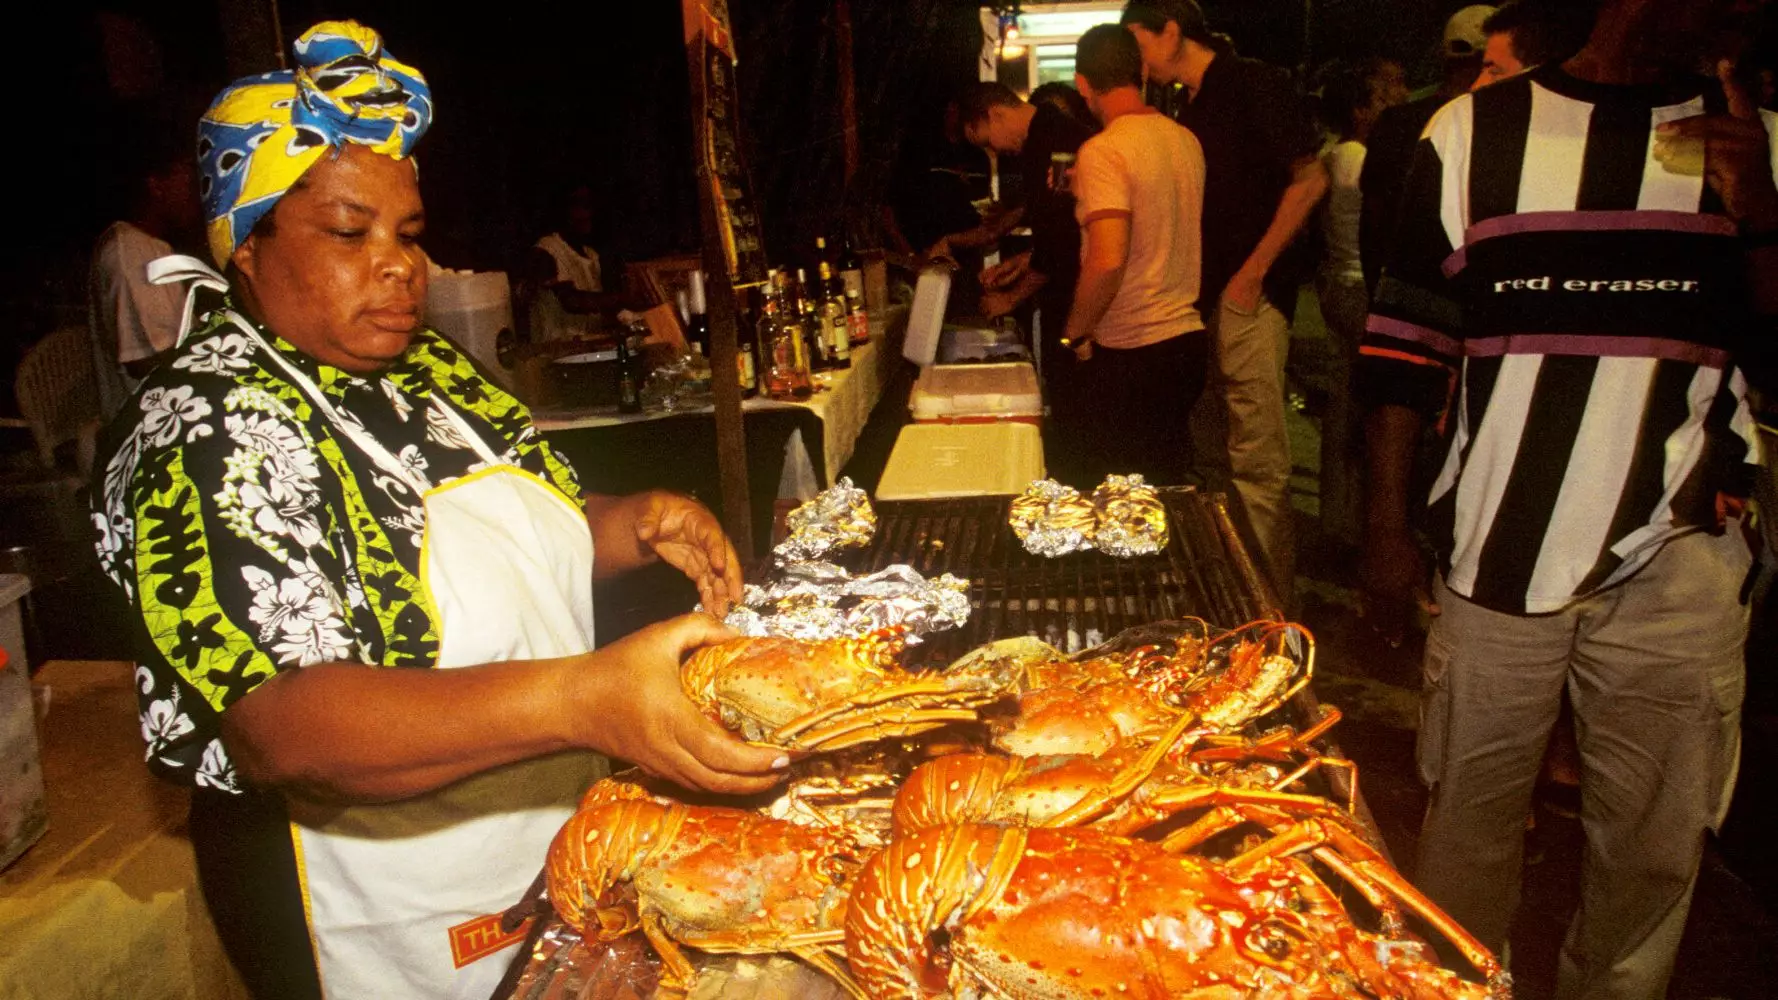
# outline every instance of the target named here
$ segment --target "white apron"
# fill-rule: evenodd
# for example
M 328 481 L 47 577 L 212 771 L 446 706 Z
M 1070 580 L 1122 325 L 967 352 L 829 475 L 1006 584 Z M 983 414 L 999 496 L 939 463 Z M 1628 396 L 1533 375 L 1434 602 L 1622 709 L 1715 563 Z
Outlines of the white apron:
M 494 916 L 519 901 L 543 866 L 550 840 L 572 813 L 583 788 L 603 774 L 608 762 L 596 754 L 573 751 L 497 768 L 419 797 L 392 804 L 348 807 L 324 817 L 304 817 L 291 823 L 298 871 L 324 995 L 330 1000 L 483 1000 L 498 985 L 520 941 L 497 933 Z M 426 515 L 419 574 L 435 609 L 441 669 L 512 659 L 550 658 L 585 653 L 593 648 L 593 541 L 582 508 L 538 477 L 503 461 L 452 407 L 440 407 L 481 458 L 485 468 L 430 490 L 351 419 L 342 419 L 314 382 L 264 342 L 252 324 L 231 313 L 229 317 L 273 359 L 338 433 L 422 496 Z M 191 264 L 219 280 L 201 261 L 169 258 L 150 266 L 150 276 L 163 281 L 192 277 Z

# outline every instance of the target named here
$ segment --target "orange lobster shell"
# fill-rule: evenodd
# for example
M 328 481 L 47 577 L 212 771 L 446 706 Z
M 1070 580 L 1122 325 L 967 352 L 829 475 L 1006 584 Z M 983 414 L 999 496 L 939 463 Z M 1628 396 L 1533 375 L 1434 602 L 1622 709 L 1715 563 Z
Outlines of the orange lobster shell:
M 608 779 L 595 786 L 552 843 L 546 868 L 547 893 L 560 918 L 589 938 L 608 941 L 640 928 L 663 960 L 663 985 L 670 991 L 688 989 L 696 973 L 677 945 L 713 952 L 748 953 L 786 952 L 798 955 L 850 987 L 849 979 L 824 952 L 839 942 L 849 883 L 862 859 L 842 831 L 805 826 L 738 809 L 686 805 L 653 797 L 639 787 Z
M 1431 961 L 1418 944 L 1391 941 L 1357 928 L 1331 891 L 1300 862 L 1284 857 L 1244 857 L 1226 864 L 1092 831 L 965 825 L 927 830 L 897 840 L 869 862 L 854 886 L 846 922 L 846 952 L 858 984 L 873 998 L 992 996 L 1021 1000 L 1273 996 L 1484 1000 L 1505 994 L 1505 977 L 1488 968 L 1493 984 L 1471 983 Z

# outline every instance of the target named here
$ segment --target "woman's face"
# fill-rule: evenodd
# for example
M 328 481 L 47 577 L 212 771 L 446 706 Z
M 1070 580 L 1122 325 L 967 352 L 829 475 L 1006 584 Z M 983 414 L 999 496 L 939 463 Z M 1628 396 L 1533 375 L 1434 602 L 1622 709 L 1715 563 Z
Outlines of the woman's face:
M 427 292 L 427 268 L 419 244 L 425 217 L 412 160 L 397 160 L 348 143 L 340 155 L 322 157 L 278 203 L 269 217 L 274 226 L 257 228 L 234 253 L 233 262 L 244 279 L 246 306 L 275 334 L 322 363 L 356 374 L 371 374 L 397 359 L 406 349 L 420 320 Z
M 1160 83 L 1169 84 L 1178 82 L 1173 62 L 1180 46 L 1177 24 L 1169 20 L 1159 34 L 1137 23 L 1126 25 L 1136 41 L 1150 79 Z

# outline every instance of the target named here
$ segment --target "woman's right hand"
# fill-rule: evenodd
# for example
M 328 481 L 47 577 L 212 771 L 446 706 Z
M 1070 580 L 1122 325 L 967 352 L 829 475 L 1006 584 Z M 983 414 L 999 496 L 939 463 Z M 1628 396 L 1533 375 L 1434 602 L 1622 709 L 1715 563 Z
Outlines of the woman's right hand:
M 790 759 L 781 751 L 748 744 L 703 715 L 683 692 L 680 679 L 681 661 L 692 650 L 735 637 L 735 633 L 707 614 L 691 613 L 651 625 L 585 658 L 568 672 L 564 704 L 575 714 L 569 723 L 578 743 L 633 763 L 647 772 L 687 787 L 731 794 L 747 794 L 763 791 L 782 781 Z

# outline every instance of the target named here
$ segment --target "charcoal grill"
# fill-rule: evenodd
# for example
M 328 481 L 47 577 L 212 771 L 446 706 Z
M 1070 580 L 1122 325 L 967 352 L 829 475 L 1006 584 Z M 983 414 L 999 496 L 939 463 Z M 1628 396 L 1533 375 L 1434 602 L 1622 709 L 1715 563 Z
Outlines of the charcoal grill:
M 1031 634 L 1070 654 L 1099 643 L 1126 629 L 1162 620 L 1197 617 L 1224 627 L 1280 616 L 1278 603 L 1239 543 L 1224 497 L 1187 487 L 1157 490 L 1169 518 L 1169 545 L 1155 555 L 1120 560 L 1092 550 L 1051 559 L 1027 553 L 1007 524 L 1011 495 L 877 502 L 878 529 L 872 545 L 841 560 L 853 572 L 868 572 L 901 562 L 929 576 L 947 572 L 968 580 L 971 616 L 961 629 L 933 634 L 909 652 L 919 664 L 947 663 L 970 649 L 996 639 Z
M 1012 495 L 875 502 L 879 525 L 872 544 L 839 560 L 856 574 L 904 562 L 928 577 L 946 572 L 969 580 L 970 618 L 961 629 L 931 633 L 906 653 L 909 664 L 929 667 L 950 663 L 969 650 L 997 639 L 1031 634 L 1070 654 L 1094 646 L 1132 627 L 1193 616 L 1225 629 L 1261 619 L 1283 619 L 1281 606 L 1239 539 L 1224 495 L 1184 486 L 1156 489 L 1169 517 L 1169 541 L 1162 551 L 1150 556 L 1118 559 L 1093 550 L 1052 558 L 1028 554 L 1007 524 Z M 1354 793 L 1349 769 L 1329 764 L 1320 769 L 1327 793 L 1337 802 L 1353 797 L 1366 838 L 1387 856 L 1388 852 L 1362 795 Z M 1300 730 L 1319 718 L 1320 706 L 1311 686 L 1298 693 L 1280 713 Z M 1322 738 L 1329 757 L 1343 757 L 1335 739 Z

